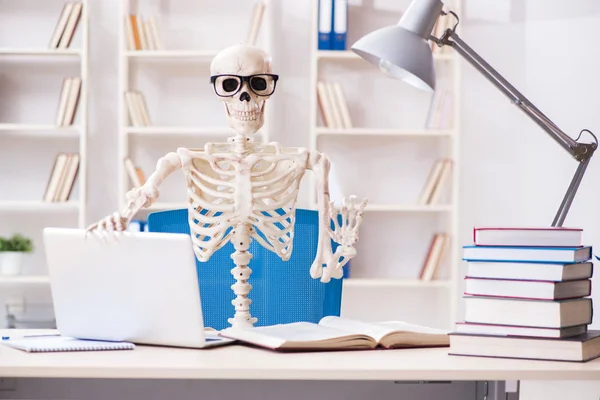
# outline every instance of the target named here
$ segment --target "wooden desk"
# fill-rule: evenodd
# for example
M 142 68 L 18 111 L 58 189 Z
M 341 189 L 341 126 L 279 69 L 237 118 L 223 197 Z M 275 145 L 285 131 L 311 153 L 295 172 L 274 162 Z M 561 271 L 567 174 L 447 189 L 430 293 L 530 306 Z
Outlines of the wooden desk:
M 488 381 L 574 381 L 600 381 L 600 360 L 584 363 L 568 363 L 482 358 L 447 356 L 448 348 L 305 353 L 281 353 L 238 345 L 203 350 L 140 346 L 131 351 L 40 353 L 28 353 L 0 345 L 0 378 L 44 382 L 67 379 L 71 382 L 87 382 L 88 387 L 80 388 L 80 393 L 90 393 L 89 385 L 96 385 L 98 381 L 111 382 L 104 385 L 116 390 L 123 381 L 143 381 L 149 392 L 155 391 L 154 383 L 186 380 L 196 384 L 202 381 L 231 385 L 236 381 L 243 392 L 255 382 L 261 389 L 268 386 L 262 381 L 281 382 L 280 393 L 288 393 L 290 387 L 304 394 L 299 383 L 309 381 L 304 387 L 325 389 L 318 382 L 337 382 L 351 392 L 356 392 L 359 381 L 365 384 L 384 384 L 424 382 L 438 383 Z M 10 398 L 38 398 L 26 391 L 22 397 L 11 394 Z M 54 393 L 47 388 L 56 386 L 41 385 L 40 393 Z M 387 397 L 380 394 L 379 399 L 396 398 L 391 394 Z M 55 393 L 51 398 L 67 398 Z M 203 389 L 195 389 L 194 397 Z M 29 390 L 33 386 L 29 383 L 24 386 Z M 450 390 L 439 387 L 440 392 Z M 295 397 L 286 394 L 287 400 Z M 148 398 L 146 393 L 138 398 Z M 350 399 L 348 394 L 340 398 Z M 416 398 L 438 398 L 433 396 Z M 180 399 L 186 397 L 178 393 Z
M 305 353 L 280 353 L 237 345 L 218 348 L 199 350 L 141 346 L 132 351 L 82 352 L 62 353 L 27 353 L 0 345 L 0 377 L 89 378 L 167 379 L 286 380 L 353 380 L 416 381 L 429 380 L 437 381 L 476 380 L 600 380 L 600 360 L 582 364 L 572 363 L 525 361 L 447 356 L 448 348 Z

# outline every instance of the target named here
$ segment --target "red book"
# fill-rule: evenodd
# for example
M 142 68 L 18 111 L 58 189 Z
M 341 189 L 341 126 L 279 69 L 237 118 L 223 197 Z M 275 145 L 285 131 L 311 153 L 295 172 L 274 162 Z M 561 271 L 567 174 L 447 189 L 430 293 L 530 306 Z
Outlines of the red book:
M 549 227 L 486 227 L 473 229 L 474 244 L 480 246 L 516 246 L 539 247 L 583 247 L 583 242 L 582 236 L 583 230 L 579 228 Z

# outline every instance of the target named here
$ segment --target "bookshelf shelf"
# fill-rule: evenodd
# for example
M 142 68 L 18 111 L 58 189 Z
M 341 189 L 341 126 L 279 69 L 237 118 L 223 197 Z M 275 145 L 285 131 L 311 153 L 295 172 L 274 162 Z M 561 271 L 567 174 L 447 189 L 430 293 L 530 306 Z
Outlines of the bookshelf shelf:
M 158 59 L 166 60 L 171 59 L 177 60 L 182 59 L 192 59 L 200 61 L 210 61 L 219 52 L 215 50 L 164 50 L 160 51 L 144 50 L 139 50 L 135 51 L 128 51 L 124 52 L 125 56 L 132 59 L 141 59 L 145 60 Z
M 0 123 L 0 132 L 5 133 L 13 133 L 22 136 L 58 137 L 71 137 L 76 138 L 80 136 L 81 127 L 77 126 L 60 127 L 55 125 L 47 124 L 24 124 L 4 123 Z
M 45 275 L 19 275 L 17 276 L 0 276 L 0 286 L 12 286 L 35 285 L 47 285 L 50 283 L 49 276 Z
M 450 136 L 455 135 L 456 132 L 452 130 L 405 130 L 389 129 L 367 128 L 339 129 L 335 129 L 322 127 L 318 127 L 315 131 L 316 135 L 321 136 L 333 135 L 338 136 L 417 136 L 415 137 L 422 136 L 427 137 Z
M 160 136 L 183 135 L 201 135 L 208 136 L 231 135 L 231 130 L 226 127 L 189 127 L 179 126 L 181 127 L 173 126 L 151 126 L 149 127 L 128 127 L 124 128 L 124 131 L 129 134 L 139 136 Z
M 7 212 L 45 212 L 77 212 L 80 208 L 80 203 L 75 201 L 61 202 L 28 201 L 0 201 L 0 211 Z
M 344 279 L 344 287 L 350 289 L 344 296 L 345 312 L 359 319 L 370 319 L 381 310 L 380 318 L 396 319 L 423 325 L 434 323 L 437 327 L 448 329 L 455 323 L 458 311 L 460 251 L 458 240 L 460 149 L 460 57 L 453 51 L 432 53 L 436 70 L 439 75 L 437 92 L 430 94 L 415 91 L 406 83 L 392 82 L 378 69 L 350 50 L 350 41 L 346 41 L 346 50 L 319 50 L 319 34 L 312 37 L 310 64 L 310 149 L 327 153 L 336 167 L 336 195 L 357 195 L 359 199 L 378 195 L 377 204 L 367 204 L 357 247 L 358 254 L 350 266 L 350 277 L 360 270 L 360 277 Z M 367 32 L 397 21 L 403 10 L 399 7 L 383 19 L 372 4 L 347 4 L 355 9 L 347 13 L 358 17 L 346 25 L 348 32 L 347 38 L 355 36 L 354 28 Z M 402 175 L 405 186 L 421 185 L 419 203 L 396 204 L 405 192 L 416 187 L 401 187 L 396 175 Z M 312 0 L 312 32 L 319 32 L 319 0 Z M 419 275 L 429 276 L 438 268 L 443 268 L 445 280 L 420 280 Z M 460 12 L 462 0 L 448 0 L 444 7 Z M 316 208 L 315 182 L 313 181 L 309 208 Z M 414 303 L 424 304 L 418 315 L 409 311 Z M 415 279 L 385 278 L 385 276 L 415 276 Z M 445 289 L 434 293 L 427 290 L 433 288 Z M 440 250 L 450 243 L 445 254 Z M 407 91 L 391 89 L 405 87 Z M 412 288 L 408 291 L 395 289 Z
M 353 52 L 349 50 L 342 51 L 338 50 L 317 50 L 316 53 L 316 60 L 328 60 L 332 61 L 339 60 L 356 61 L 367 62 Z M 434 54 L 434 60 L 439 61 L 452 61 L 455 59 L 453 54 Z
M 400 288 L 410 287 L 427 288 L 450 288 L 451 286 L 450 281 L 446 280 L 438 280 L 426 281 L 415 279 L 396 279 L 374 278 L 346 278 L 343 282 L 344 288 L 381 288 L 385 287 Z
M 0 48 L 0 56 L 23 56 L 46 57 L 81 57 L 83 51 L 79 49 L 32 49 L 4 48 Z
M 381 212 L 449 212 L 453 210 L 453 207 L 450 205 L 384 205 L 368 204 L 364 211 Z

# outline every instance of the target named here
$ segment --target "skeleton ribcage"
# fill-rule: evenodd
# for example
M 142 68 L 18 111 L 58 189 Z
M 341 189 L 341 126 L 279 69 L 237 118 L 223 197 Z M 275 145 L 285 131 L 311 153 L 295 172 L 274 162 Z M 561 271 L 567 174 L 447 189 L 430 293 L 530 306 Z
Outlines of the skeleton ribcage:
M 233 227 L 239 224 L 247 224 L 252 225 L 251 237 L 263 246 L 286 260 L 291 256 L 295 221 L 295 209 L 299 185 L 305 170 L 306 157 L 298 154 L 253 154 L 239 159 L 230 153 L 209 155 L 203 152 L 201 157 L 195 157 L 186 172 L 188 183 L 189 211 L 189 221 L 195 253 L 199 260 L 207 261 L 213 253 L 225 245 L 231 237 Z

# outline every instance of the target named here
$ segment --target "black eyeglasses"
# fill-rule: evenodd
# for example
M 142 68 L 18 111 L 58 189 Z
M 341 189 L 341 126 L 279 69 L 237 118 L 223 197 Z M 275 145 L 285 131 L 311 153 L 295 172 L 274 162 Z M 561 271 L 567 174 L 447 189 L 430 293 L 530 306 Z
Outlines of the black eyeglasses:
M 260 96 L 270 96 L 275 91 L 276 83 L 279 77 L 277 74 L 258 74 L 247 76 L 243 76 L 226 74 L 211 76 L 210 83 L 213 84 L 215 92 L 219 97 L 229 97 L 233 96 L 239 92 L 244 82 L 247 82 L 251 91 Z

